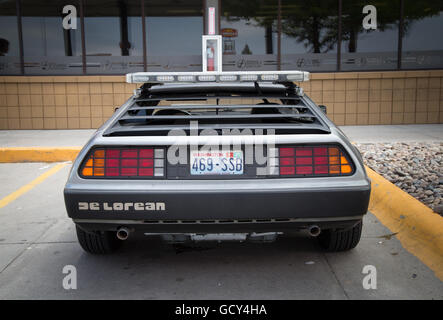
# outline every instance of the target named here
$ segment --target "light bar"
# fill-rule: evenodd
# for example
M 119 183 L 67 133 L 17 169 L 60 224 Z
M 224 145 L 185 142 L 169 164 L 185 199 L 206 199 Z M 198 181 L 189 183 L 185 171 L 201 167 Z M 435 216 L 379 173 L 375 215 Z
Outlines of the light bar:
M 300 82 L 309 81 L 309 72 L 301 71 L 263 71 L 259 72 L 245 71 L 240 71 L 236 72 L 145 72 L 131 73 L 126 75 L 126 83 L 155 83 L 174 82 L 178 83 L 191 82 L 230 82 L 234 81 L 247 82 L 276 82 L 291 81 Z

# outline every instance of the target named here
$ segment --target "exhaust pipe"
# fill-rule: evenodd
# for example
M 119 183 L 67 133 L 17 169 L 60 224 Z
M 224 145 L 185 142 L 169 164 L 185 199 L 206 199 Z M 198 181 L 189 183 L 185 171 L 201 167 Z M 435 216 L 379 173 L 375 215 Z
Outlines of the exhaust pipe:
M 116 235 L 119 240 L 126 240 L 129 236 L 130 232 L 126 227 L 122 227 L 118 229 Z
M 317 225 L 313 225 L 308 228 L 308 230 L 310 235 L 314 237 L 316 237 L 321 233 L 321 229 Z

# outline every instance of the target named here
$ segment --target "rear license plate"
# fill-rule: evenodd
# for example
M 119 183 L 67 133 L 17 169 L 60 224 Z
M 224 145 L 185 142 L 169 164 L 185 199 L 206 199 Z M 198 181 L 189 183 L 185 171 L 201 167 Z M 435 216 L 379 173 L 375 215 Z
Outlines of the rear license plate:
M 191 175 L 242 175 L 244 168 L 243 151 L 191 151 L 190 160 L 190 169 Z

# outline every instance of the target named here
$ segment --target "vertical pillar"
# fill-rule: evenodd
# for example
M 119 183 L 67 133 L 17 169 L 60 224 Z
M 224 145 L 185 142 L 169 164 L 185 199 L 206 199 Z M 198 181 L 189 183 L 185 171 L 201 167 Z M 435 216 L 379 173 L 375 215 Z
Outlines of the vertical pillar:
M 342 0 L 338 0 L 338 23 L 337 48 L 337 71 L 340 71 L 341 69 L 341 55 L 342 35 Z
M 21 5 L 20 0 L 16 0 L 16 6 L 17 22 L 17 26 L 19 42 L 19 51 L 20 65 L 21 75 L 24 75 L 24 49 L 23 42 L 22 21 L 22 16 Z
M 277 70 L 281 70 L 281 40 L 282 28 L 281 19 L 282 21 L 281 12 L 281 0 L 278 0 L 278 5 L 277 27 L 278 34 L 277 43 Z
M 84 0 L 79 0 L 80 2 L 80 14 L 81 34 L 82 54 L 82 66 L 83 74 L 86 74 L 87 69 L 86 68 L 86 53 L 85 36 L 85 32 L 84 13 Z
M 129 56 L 129 51 L 131 44 L 129 43 L 128 28 L 128 24 L 127 7 L 125 1 L 121 0 L 119 0 L 118 5 L 119 9 L 120 31 L 120 41 L 121 55 L 124 56 Z
M 204 32 L 207 36 L 213 32 L 213 34 L 218 35 L 220 34 L 220 0 L 205 0 L 204 13 L 204 19 L 205 25 Z
M 404 0 L 400 0 L 400 9 L 399 18 L 398 35 L 398 39 L 397 58 L 397 69 L 401 69 L 402 67 L 402 42 L 403 38 L 404 20 Z

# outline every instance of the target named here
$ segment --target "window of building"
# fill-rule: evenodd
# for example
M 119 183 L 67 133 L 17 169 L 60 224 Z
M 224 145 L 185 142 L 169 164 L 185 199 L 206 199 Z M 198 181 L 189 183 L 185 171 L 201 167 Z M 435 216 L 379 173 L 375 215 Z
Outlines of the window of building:
M 243 1 L 227 0 L 223 0 L 220 19 L 223 53 L 223 70 L 227 71 L 244 70 L 278 70 L 277 51 L 277 24 L 278 4 L 277 0 L 250 0 Z
M 40 2 L 29 0 L 21 0 L 22 8 L 22 19 L 24 62 L 24 66 L 25 74 L 82 74 L 81 45 L 81 29 L 78 9 L 77 10 L 76 29 L 69 29 L 67 30 L 63 28 L 63 20 L 66 15 L 62 13 L 64 5 L 72 5 L 79 8 L 78 2 L 70 0 L 56 0 Z
M 310 71 L 335 71 L 337 58 L 338 0 L 314 0 L 309 2 L 301 0 L 252 0 L 239 2 L 232 0 L 223 0 L 222 5 L 221 29 L 224 45 L 224 70 L 256 69 L 261 70 L 289 70 L 302 69 Z
M 369 3 L 364 0 L 343 0 L 342 5 L 342 33 L 341 56 L 341 70 L 345 71 L 356 70 L 391 70 L 397 68 L 398 34 L 398 28 L 400 13 L 400 0 L 381 0 L 376 2 L 377 16 L 377 28 L 374 30 L 367 30 L 363 28 L 363 19 L 367 14 L 363 14 L 363 8 Z
M 336 71 L 337 59 L 338 23 L 338 0 L 314 0 L 310 1 L 296 0 L 287 0 L 281 2 L 282 21 L 281 34 L 282 69 L 301 69 L 311 71 Z
M 443 27 L 443 1 L 418 1 L 404 0 L 404 21 L 402 50 L 402 68 L 409 69 L 443 68 L 443 42 L 439 33 Z
M 87 72 L 89 74 L 121 74 L 133 72 L 143 71 L 143 47 L 141 9 L 141 2 L 137 0 L 84 0 L 85 41 Z
M 145 1 L 145 10 L 147 53 L 147 67 L 148 71 L 201 71 L 202 65 L 201 52 L 203 29 L 203 2 L 199 0 L 176 1 L 170 0 L 155 0 L 151 1 Z
M 19 40 L 17 24 L 16 4 L 15 0 L 0 1 L 0 74 L 6 75 L 21 74 L 20 61 L 20 57 Z

